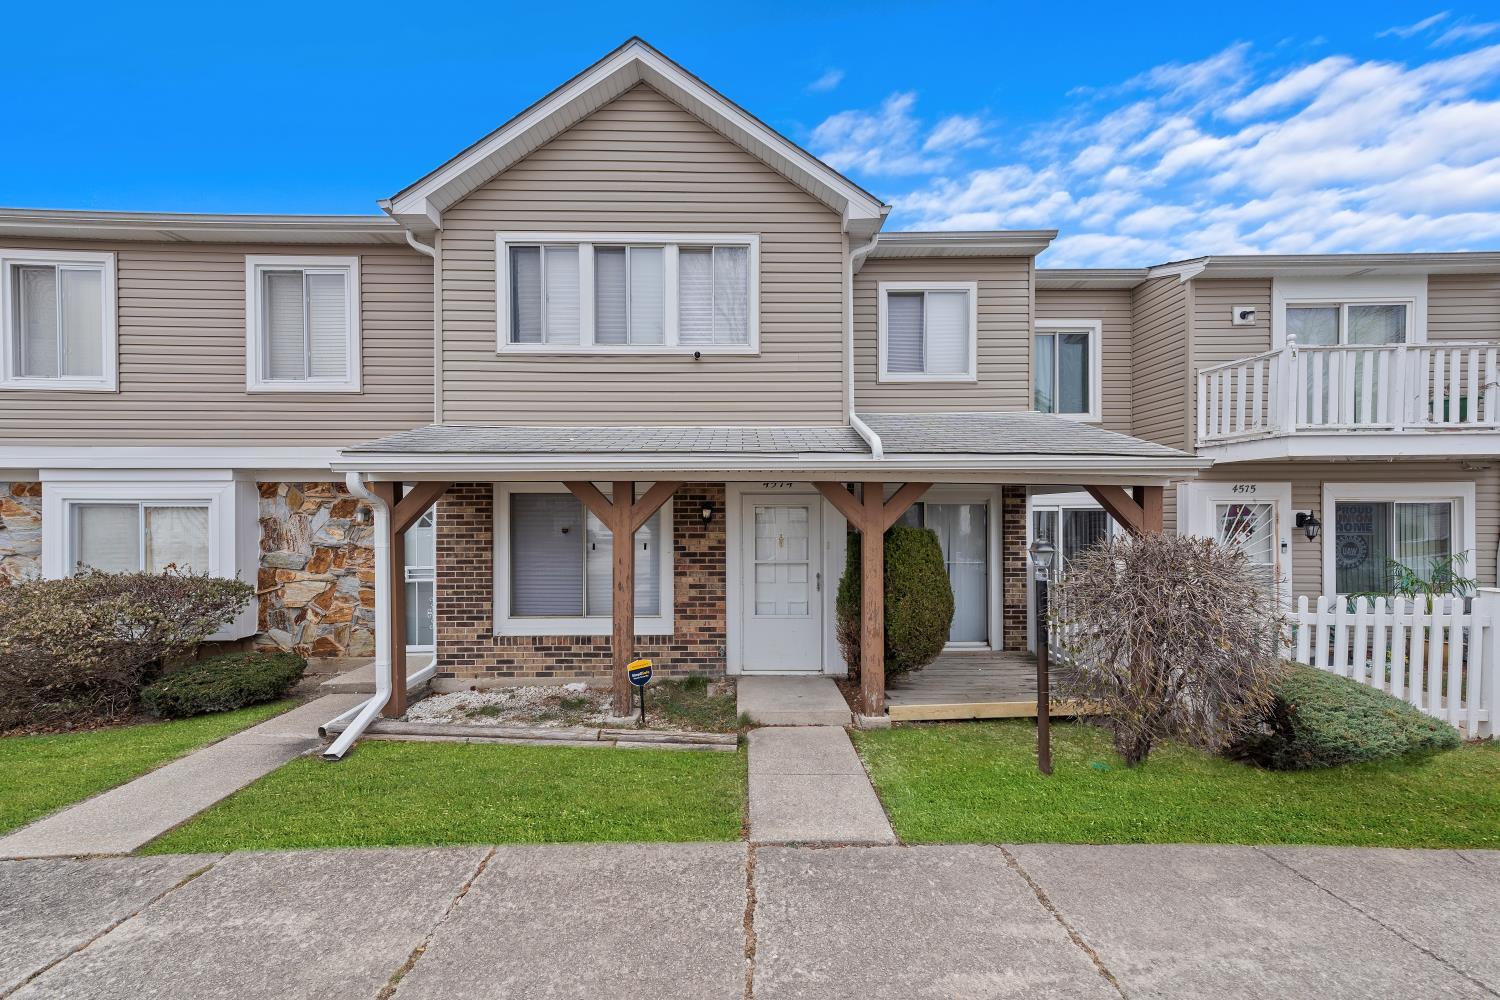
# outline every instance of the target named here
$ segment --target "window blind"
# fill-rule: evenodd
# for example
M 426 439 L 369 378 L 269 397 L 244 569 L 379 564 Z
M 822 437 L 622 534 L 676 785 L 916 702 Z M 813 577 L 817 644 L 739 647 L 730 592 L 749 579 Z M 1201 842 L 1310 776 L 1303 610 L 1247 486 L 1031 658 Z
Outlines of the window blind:
M 267 369 L 269 378 L 275 380 L 300 380 L 306 377 L 305 297 L 302 272 L 294 271 L 269 271 L 264 273 L 264 302 Z
M 628 256 L 630 299 L 629 319 L 630 323 L 629 343 L 643 345 L 659 345 L 664 343 L 665 270 L 664 265 L 664 250 L 660 247 L 630 247 Z
M 510 301 L 512 342 L 520 344 L 542 343 L 542 311 L 541 252 L 539 247 L 514 247 L 510 249 L 511 294 Z
M 37 378 L 56 378 L 60 374 L 57 331 L 57 271 L 54 267 L 18 266 L 14 272 L 17 300 L 16 312 L 20 329 L 18 369 L 22 376 Z
M 347 280 L 344 274 L 310 273 L 305 275 L 307 301 L 308 351 L 307 371 L 310 378 L 344 378 L 348 372 L 348 339 Z
M 969 341 L 968 330 L 969 320 L 968 293 L 961 291 L 932 291 L 925 293 L 926 302 L 925 325 L 926 355 L 924 371 L 929 374 L 962 374 L 969 370 Z
M 679 342 L 685 345 L 705 346 L 714 344 L 715 295 L 714 250 L 708 247 L 683 247 L 679 252 Z
M 588 547 L 586 555 L 587 596 L 585 613 L 590 616 L 610 616 L 612 611 L 613 577 L 613 539 L 610 530 L 593 515 L 588 514 Z M 635 615 L 640 616 L 654 616 L 660 614 L 660 554 L 658 546 L 661 535 L 661 512 L 660 511 L 636 532 L 634 539 L 634 567 Z
M 510 566 L 511 578 L 511 614 L 518 616 L 581 616 L 584 612 L 585 580 L 585 536 L 582 504 L 569 494 L 544 494 L 518 493 L 511 496 Z
M 73 557 L 78 565 L 107 572 L 135 572 L 141 567 L 139 547 L 140 533 L 138 505 L 132 504 L 78 504 L 73 507 L 74 526 Z
M 577 247 L 546 247 L 545 254 L 546 299 L 545 305 L 546 325 L 546 342 L 552 344 L 577 345 L 580 337 L 580 302 L 579 253 Z
M 925 357 L 923 295 L 918 293 L 889 293 L 887 300 L 887 322 L 886 369 L 893 373 L 923 373 Z
M 146 548 L 145 568 L 148 572 L 160 573 L 173 564 L 181 572 L 206 573 L 209 569 L 209 539 L 208 508 L 204 506 L 175 506 L 149 507 L 145 507 Z
M 627 253 L 624 247 L 597 247 L 595 251 L 595 342 L 604 345 L 623 345 L 629 343 L 627 307 Z

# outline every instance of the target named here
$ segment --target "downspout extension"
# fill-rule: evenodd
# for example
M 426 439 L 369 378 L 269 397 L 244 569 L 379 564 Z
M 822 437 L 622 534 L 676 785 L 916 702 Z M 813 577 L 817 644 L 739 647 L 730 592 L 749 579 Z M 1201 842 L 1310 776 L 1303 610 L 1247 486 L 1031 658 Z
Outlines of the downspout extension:
M 391 586 L 390 520 L 391 512 L 380 498 L 367 489 L 358 472 L 348 472 L 346 476 L 346 484 L 351 494 L 371 503 L 374 510 L 374 534 L 372 541 L 376 577 L 375 638 L 375 695 L 320 727 L 320 734 L 327 735 L 327 730 L 342 722 L 348 721 L 348 726 L 322 754 L 324 761 L 337 761 L 343 757 L 390 700 L 392 689 L 391 635 L 388 620 L 392 601 Z
M 856 248 L 852 246 L 845 269 L 846 332 L 846 352 L 845 369 L 848 404 L 848 417 L 850 425 L 870 448 L 872 460 L 878 461 L 883 458 L 883 444 L 878 434 L 857 415 L 855 403 L 855 377 L 854 354 L 855 347 L 853 297 L 853 276 L 856 263 L 863 260 L 875 246 L 877 236 L 872 236 L 866 243 Z

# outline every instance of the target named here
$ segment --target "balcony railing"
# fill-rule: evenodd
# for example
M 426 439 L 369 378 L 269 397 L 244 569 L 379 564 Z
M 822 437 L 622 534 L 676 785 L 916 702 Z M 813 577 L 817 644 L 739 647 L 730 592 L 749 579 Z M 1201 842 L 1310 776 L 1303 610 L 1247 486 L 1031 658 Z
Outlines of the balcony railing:
M 1200 445 L 1302 433 L 1347 432 L 1464 431 L 1500 429 L 1500 345 L 1489 343 L 1453 343 L 1420 345 L 1299 347 L 1291 337 L 1284 348 L 1202 369 L 1198 374 L 1197 425 Z

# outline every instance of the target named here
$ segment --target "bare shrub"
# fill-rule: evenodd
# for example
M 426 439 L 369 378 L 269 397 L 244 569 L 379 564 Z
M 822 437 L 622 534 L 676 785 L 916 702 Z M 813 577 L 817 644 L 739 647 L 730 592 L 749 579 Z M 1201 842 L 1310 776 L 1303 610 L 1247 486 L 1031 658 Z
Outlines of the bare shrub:
M 244 582 L 169 571 L 160 574 L 87 572 L 72 578 L 32 581 L 0 590 L 0 730 L 106 720 L 132 710 L 143 684 L 154 677 L 164 661 L 190 654 L 204 638 L 238 615 L 253 595 L 253 588 Z
M 1274 700 L 1274 687 L 1286 670 L 1279 653 L 1286 626 L 1277 603 L 1242 552 L 1207 539 L 1170 536 L 1159 533 L 1137 539 L 1116 539 L 1085 551 L 1073 559 L 1058 584 L 1050 615 L 1070 664 L 1060 675 L 1058 689 L 1063 698 L 1094 703 L 1108 717 L 1116 748 L 1129 767 L 1144 761 L 1155 743 L 1170 738 L 1216 752 L 1256 726 Z

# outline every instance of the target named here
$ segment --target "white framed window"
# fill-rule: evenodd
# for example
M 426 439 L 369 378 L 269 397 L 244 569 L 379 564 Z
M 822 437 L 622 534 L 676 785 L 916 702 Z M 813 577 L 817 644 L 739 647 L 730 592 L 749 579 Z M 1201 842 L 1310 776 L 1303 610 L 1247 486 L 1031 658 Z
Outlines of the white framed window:
M 1032 360 L 1033 378 L 1033 407 L 1035 411 L 1084 420 L 1099 420 L 1101 416 L 1102 372 L 1102 323 L 1098 319 L 1039 320 L 1035 325 Z
M 1294 336 L 1299 347 L 1372 346 L 1426 343 L 1427 281 L 1425 274 L 1346 278 L 1275 278 L 1272 291 L 1272 343 L 1277 349 L 1286 345 L 1288 336 Z
M 212 570 L 209 504 L 186 501 L 160 501 L 138 502 L 116 500 L 75 501 L 68 504 L 70 550 L 69 563 L 75 573 L 92 568 L 107 572 L 164 572 L 170 567 L 186 573 L 206 573 Z
M 886 382 L 948 381 L 976 381 L 977 282 L 880 282 L 878 288 L 879 381 Z
M 43 389 L 77 391 L 115 391 L 117 387 L 117 337 L 115 255 L 111 253 L 0 249 L 0 387 L 11 389 Z
M 561 484 L 497 484 L 495 488 L 495 567 L 494 580 L 496 635 L 609 635 L 612 631 L 613 540 L 608 529 Z M 671 634 L 673 627 L 673 572 L 672 503 L 669 499 L 634 535 L 636 634 Z
M 360 349 L 359 258 L 302 256 L 246 256 L 247 392 L 360 392 Z
M 1443 483 L 1375 484 L 1325 484 L 1323 492 L 1324 592 L 1330 594 L 1389 593 L 1394 563 L 1430 578 L 1434 567 L 1461 553 L 1462 561 L 1456 568 L 1462 576 L 1478 577 L 1473 545 L 1475 534 L 1475 486 L 1472 482 Z
M 502 353 L 683 353 L 752 354 L 759 350 L 759 237 L 752 235 L 700 234 L 597 234 L 516 232 L 496 234 L 497 350 Z

